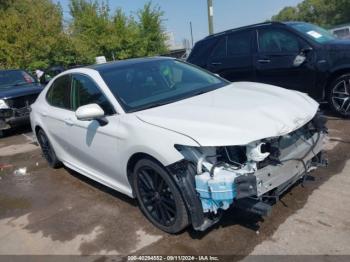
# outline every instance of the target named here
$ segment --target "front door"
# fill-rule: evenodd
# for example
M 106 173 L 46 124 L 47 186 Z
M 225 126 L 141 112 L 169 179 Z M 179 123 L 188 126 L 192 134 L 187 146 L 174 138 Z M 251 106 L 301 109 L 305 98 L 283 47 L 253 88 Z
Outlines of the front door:
M 67 131 L 68 136 L 72 138 L 70 145 L 71 164 L 85 173 L 89 174 L 93 179 L 123 191 L 122 184 L 127 183 L 121 174 L 121 170 L 118 152 L 118 117 L 113 107 L 97 84 L 88 76 L 80 74 L 72 74 L 72 90 L 71 95 L 72 111 L 67 117 L 69 124 Z M 75 115 L 76 108 L 92 103 L 96 103 L 104 110 L 107 123 L 103 123 L 97 120 L 85 121 L 78 120 Z
M 314 64 L 314 52 L 305 41 L 295 34 L 283 28 L 271 27 L 257 29 L 257 45 L 258 49 L 255 58 L 256 78 L 257 82 L 271 84 L 290 89 L 306 92 L 313 89 L 316 80 L 316 76 Z

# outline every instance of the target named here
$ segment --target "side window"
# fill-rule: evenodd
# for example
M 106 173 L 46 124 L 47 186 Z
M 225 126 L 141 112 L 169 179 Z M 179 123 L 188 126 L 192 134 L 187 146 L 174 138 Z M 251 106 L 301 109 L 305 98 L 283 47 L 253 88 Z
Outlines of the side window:
M 274 53 L 283 52 L 296 53 L 300 51 L 300 44 L 298 38 L 293 34 L 287 31 L 280 29 L 264 29 L 259 31 L 259 51 L 262 52 Z
M 251 31 L 243 31 L 245 32 L 240 32 L 231 34 L 228 36 L 227 43 L 227 55 L 229 56 L 242 55 L 247 55 L 251 53 Z
M 227 51 L 227 49 L 226 36 L 223 37 L 222 36 L 216 45 L 211 55 L 212 58 L 219 58 L 226 57 Z
M 104 111 L 106 115 L 111 115 L 115 113 L 115 112 L 112 106 L 100 89 L 96 85 L 89 77 L 82 75 L 72 75 L 72 107 L 75 111 L 78 107 L 89 104 L 94 103 L 98 104 Z
M 207 39 L 196 43 L 191 52 L 187 60 L 189 62 L 203 67 L 204 66 L 206 65 L 208 59 L 208 55 L 211 51 L 216 42 L 215 39 Z
M 71 109 L 70 100 L 70 88 L 71 80 L 69 75 L 65 75 L 56 79 L 53 83 L 48 91 L 47 96 L 47 100 L 50 105 L 66 109 Z

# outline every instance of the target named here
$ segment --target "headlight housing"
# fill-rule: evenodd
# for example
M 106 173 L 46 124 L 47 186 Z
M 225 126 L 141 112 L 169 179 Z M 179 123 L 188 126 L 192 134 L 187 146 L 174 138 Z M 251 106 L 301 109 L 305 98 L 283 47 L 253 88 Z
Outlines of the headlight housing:
M 6 100 L 0 99 L 0 109 L 9 109 L 9 107 L 5 101 Z

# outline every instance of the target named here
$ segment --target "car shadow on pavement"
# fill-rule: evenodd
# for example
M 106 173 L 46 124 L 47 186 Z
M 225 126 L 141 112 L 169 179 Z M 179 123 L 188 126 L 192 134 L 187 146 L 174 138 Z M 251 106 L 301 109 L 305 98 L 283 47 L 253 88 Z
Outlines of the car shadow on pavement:
M 71 175 L 83 182 L 99 190 L 125 202 L 133 206 L 137 206 L 137 203 L 136 199 L 131 198 L 115 190 L 95 181 L 65 166 L 63 168 Z
M 13 128 L 6 130 L 0 131 L 0 139 L 9 137 L 22 134 L 24 133 L 28 133 L 32 131 L 30 125 L 24 125 L 22 126 L 18 126 L 20 127 Z

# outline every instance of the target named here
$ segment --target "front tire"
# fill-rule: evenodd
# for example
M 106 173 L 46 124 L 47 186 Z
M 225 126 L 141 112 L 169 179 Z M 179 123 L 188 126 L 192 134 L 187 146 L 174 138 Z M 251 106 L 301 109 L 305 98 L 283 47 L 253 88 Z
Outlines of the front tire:
M 46 159 L 50 167 L 55 168 L 61 167 L 63 165 L 62 164 L 57 157 L 51 144 L 48 138 L 45 133 L 42 129 L 39 129 L 37 133 L 37 137 L 40 147 L 41 147 L 44 158 Z
M 328 101 L 331 109 L 337 114 L 341 116 L 346 118 L 350 117 L 350 74 L 346 74 L 337 78 L 332 82 L 328 91 Z
M 184 229 L 188 224 L 188 216 L 185 204 L 179 191 L 174 182 L 169 175 L 165 168 L 156 162 L 150 159 L 141 159 L 135 166 L 133 174 L 133 187 L 141 210 L 148 219 L 158 228 L 168 233 L 177 233 Z

